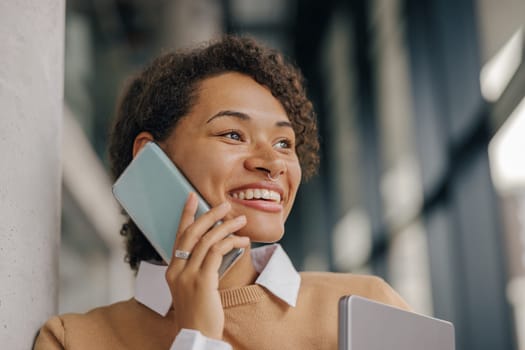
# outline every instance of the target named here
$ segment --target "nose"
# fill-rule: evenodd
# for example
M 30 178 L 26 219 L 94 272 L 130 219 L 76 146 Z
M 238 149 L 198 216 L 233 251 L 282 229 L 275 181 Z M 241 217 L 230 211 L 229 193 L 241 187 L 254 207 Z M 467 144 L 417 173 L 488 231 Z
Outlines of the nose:
M 287 170 L 285 161 L 280 157 L 274 149 L 270 146 L 271 147 L 260 147 L 252 152 L 252 154 L 245 159 L 245 168 L 249 170 L 261 173 L 265 178 L 269 177 L 276 180 L 280 176 L 286 173 Z

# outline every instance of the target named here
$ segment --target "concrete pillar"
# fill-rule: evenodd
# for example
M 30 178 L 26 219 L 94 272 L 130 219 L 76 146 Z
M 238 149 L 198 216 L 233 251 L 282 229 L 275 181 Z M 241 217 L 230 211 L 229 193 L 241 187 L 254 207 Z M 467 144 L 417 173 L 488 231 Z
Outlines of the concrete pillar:
M 57 311 L 57 298 L 58 253 L 60 236 L 61 132 L 62 118 L 65 0 L 42 0 L 36 1 L 2 0 L 0 4 L 0 245 L 0 345 L 6 349 L 30 349 L 36 332 L 46 319 Z

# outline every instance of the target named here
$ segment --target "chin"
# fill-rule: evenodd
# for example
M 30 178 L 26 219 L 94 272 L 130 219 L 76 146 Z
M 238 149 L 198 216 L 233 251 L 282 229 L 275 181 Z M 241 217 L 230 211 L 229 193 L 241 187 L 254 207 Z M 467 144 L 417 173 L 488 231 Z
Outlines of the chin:
M 236 235 L 249 237 L 251 242 L 258 243 L 272 243 L 276 242 L 280 240 L 284 234 L 284 226 L 281 224 L 277 225 L 248 225 L 236 233 Z

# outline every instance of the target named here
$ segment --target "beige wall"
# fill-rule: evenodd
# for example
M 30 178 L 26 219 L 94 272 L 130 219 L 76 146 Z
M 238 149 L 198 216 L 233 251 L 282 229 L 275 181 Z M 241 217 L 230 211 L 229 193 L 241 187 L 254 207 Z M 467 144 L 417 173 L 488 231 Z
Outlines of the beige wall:
M 62 105 L 63 95 L 63 69 L 65 0 L 43 0 L 35 1 L 1 0 L 0 5 L 0 254 L 0 345 L 6 349 L 29 349 L 40 325 L 51 315 L 56 312 L 57 296 L 58 251 L 60 236 L 60 185 Z

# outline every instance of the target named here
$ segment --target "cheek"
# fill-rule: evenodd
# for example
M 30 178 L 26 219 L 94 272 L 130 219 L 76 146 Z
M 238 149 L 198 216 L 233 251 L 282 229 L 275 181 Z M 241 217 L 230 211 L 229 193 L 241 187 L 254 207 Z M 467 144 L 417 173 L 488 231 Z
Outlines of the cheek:
M 213 165 L 211 162 L 214 159 L 209 159 L 203 154 L 197 150 L 190 151 L 184 150 L 179 150 L 179 152 L 176 152 L 173 158 L 175 163 L 194 186 L 200 189 L 200 188 L 208 177 L 207 174 L 214 174 L 213 170 L 209 167 Z
M 292 206 L 299 187 L 300 186 L 301 178 L 302 175 L 301 168 L 298 162 L 294 162 L 294 163 L 289 164 L 288 169 L 289 174 L 290 198 L 289 208 L 287 214 L 288 214 L 291 209 Z
M 235 170 L 236 161 L 230 156 L 218 155 L 217 152 L 201 152 L 194 149 L 193 153 L 185 153 L 191 155 L 185 157 L 183 171 L 189 180 L 198 191 L 212 207 L 221 204 L 225 199 L 225 190 L 229 181 L 233 179 L 235 175 Z
M 290 173 L 290 176 L 291 186 L 295 189 L 295 193 L 296 192 L 301 182 L 302 174 L 301 167 L 298 161 L 291 164 L 290 164 L 288 168 Z

